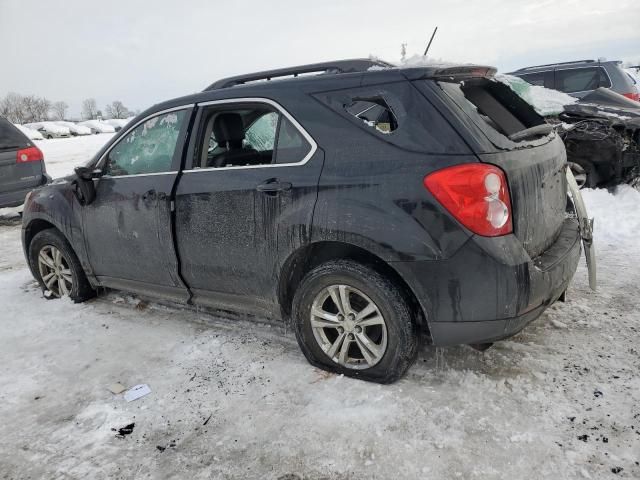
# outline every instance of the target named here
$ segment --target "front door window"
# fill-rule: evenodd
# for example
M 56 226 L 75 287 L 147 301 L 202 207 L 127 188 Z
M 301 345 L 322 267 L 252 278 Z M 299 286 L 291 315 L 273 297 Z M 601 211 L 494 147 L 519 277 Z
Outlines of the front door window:
M 118 176 L 155 173 L 170 171 L 172 164 L 180 131 L 186 114 L 186 110 L 181 110 L 164 114 L 150 118 L 130 132 L 116 144 L 109 154 L 105 171 L 105 175 Z

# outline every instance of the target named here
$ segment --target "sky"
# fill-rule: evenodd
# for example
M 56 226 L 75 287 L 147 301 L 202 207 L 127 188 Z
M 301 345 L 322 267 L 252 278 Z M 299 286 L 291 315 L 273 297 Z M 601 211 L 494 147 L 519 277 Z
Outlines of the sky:
M 437 1 L 425 0 L 363 1 L 245 0 L 236 2 L 209 0 L 105 0 L 0 0 L 0 98 L 9 92 L 33 94 L 69 103 L 71 115 L 79 116 L 82 99 L 94 97 L 100 107 L 117 99 L 133 110 L 144 109 L 157 102 L 201 90 L 218 78 L 247 72 L 336 59 L 374 56 L 398 62 L 402 43 L 407 43 L 407 55 L 422 53 L 434 27 L 439 26 L 429 55 L 447 61 L 490 64 L 505 72 L 529 65 L 600 57 L 640 62 L 640 0 L 457 0 Z

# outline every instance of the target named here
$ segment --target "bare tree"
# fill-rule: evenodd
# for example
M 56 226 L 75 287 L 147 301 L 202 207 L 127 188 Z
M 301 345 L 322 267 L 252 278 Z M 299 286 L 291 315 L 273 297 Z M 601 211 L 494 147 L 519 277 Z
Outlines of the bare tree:
M 37 122 L 47 120 L 51 106 L 51 102 L 43 97 L 38 97 L 34 95 L 27 95 L 22 98 L 23 111 L 24 115 L 24 122 Z
M 108 117 L 118 119 L 122 119 L 127 118 L 130 114 L 129 108 L 128 110 L 121 101 L 113 101 L 112 103 L 106 106 L 105 110 Z
M 98 112 L 96 100 L 92 98 L 88 98 L 90 99 L 85 99 L 82 103 L 82 114 L 83 118 L 90 120 L 96 118 Z
M 64 120 L 69 106 L 66 102 L 62 101 L 54 102 L 51 109 L 53 113 L 54 119 L 59 120 Z
M 22 95 L 12 92 L 2 99 L 0 101 L 0 115 L 4 116 L 10 121 L 14 123 L 25 123 L 25 118 L 23 106 L 23 99 Z

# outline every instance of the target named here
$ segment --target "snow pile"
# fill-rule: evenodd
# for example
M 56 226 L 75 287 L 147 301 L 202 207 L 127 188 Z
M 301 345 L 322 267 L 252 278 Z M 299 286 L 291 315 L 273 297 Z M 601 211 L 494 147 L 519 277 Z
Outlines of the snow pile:
M 624 245 L 633 248 L 637 248 L 638 242 L 638 232 L 640 232 L 640 192 L 629 185 L 620 185 L 611 192 L 605 189 L 585 189 L 581 191 L 586 204 L 589 216 L 594 218 L 594 235 L 596 243 L 605 246 L 611 246 L 620 247 Z
M 43 138 L 42 134 L 38 131 L 22 125 L 14 124 L 18 129 L 30 139 L 35 140 L 43 140 Z
M 543 116 L 557 115 L 563 111 L 565 105 L 576 103 L 578 99 L 559 91 L 539 86 L 532 85 L 519 77 L 503 74 L 496 74 L 495 79 L 507 85 L 517 94 L 528 103 L 532 105 L 539 114 Z
M 62 126 L 56 124 L 52 122 L 37 122 L 33 123 L 25 124 L 26 127 L 38 130 L 39 129 L 43 128 L 46 132 L 50 133 L 61 134 L 70 134 L 69 128 Z
M 62 177 L 73 173 L 75 167 L 85 164 L 88 161 L 112 138 L 112 134 L 105 135 L 94 135 L 80 136 L 63 139 L 55 139 L 40 143 L 38 145 L 44 154 L 46 167 L 48 174 L 55 178 Z
M 91 134 L 91 129 L 88 127 L 76 124 L 72 122 L 62 121 L 56 121 L 55 124 L 65 127 L 69 128 L 70 132 L 76 135 L 87 135 Z
M 416 67 L 423 67 L 446 66 L 451 66 L 464 65 L 464 63 L 446 61 L 442 59 L 436 59 L 432 57 L 419 55 L 413 55 L 400 62 L 399 66 L 407 68 Z
M 79 123 L 79 124 L 87 127 L 100 133 L 114 133 L 115 131 L 113 126 L 101 121 L 97 120 L 89 120 Z
M 122 128 L 128 124 L 130 120 L 131 119 L 108 119 L 104 121 L 104 122 L 114 127 L 115 128 Z

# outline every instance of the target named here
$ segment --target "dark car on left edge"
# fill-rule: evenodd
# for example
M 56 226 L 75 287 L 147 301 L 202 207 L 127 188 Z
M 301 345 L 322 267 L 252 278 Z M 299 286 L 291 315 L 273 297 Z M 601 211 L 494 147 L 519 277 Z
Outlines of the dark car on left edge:
M 26 195 L 31 190 L 47 183 L 50 179 L 47 175 L 42 151 L 17 128 L 5 118 L 0 117 L 0 208 L 17 206 L 23 203 Z

